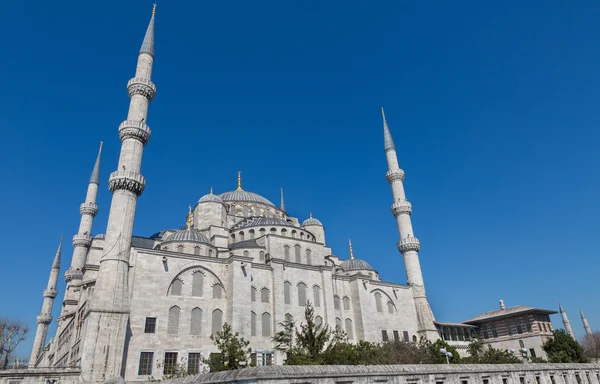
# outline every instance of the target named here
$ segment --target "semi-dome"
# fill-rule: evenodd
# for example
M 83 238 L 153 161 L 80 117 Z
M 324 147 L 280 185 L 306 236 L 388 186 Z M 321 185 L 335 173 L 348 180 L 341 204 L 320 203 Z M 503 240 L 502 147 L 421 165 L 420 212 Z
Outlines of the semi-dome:
M 198 203 L 213 202 L 219 203 L 223 203 L 223 200 L 218 195 L 214 195 L 212 192 L 212 188 L 211 191 L 209 194 L 205 195 L 199 199 Z
M 276 218 L 255 217 L 251 217 L 240 222 L 236 224 L 233 228 L 235 230 L 248 227 L 261 226 L 282 226 L 293 227 L 295 226 L 282 219 Z
M 248 202 L 259 203 L 269 205 L 275 207 L 275 205 L 267 199 L 257 194 L 250 192 L 242 190 L 234 190 L 236 191 L 226 192 L 218 195 L 223 201 L 228 202 Z
M 316 225 L 323 226 L 321 222 L 317 219 L 313 218 L 312 213 L 311 211 L 309 218 L 305 220 L 302 224 L 302 226 L 312 225 Z
M 354 258 L 352 258 L 342 262 L 340 266 L 344 271 L 349 271 L 364 270 L 375 271 L 366 261 Z
M 165 242 L 184 242 L 205 243 L 210 244 L 210 240 L 204 235 L 195 229 L 181 229 L 172 234 L 166 238 Z

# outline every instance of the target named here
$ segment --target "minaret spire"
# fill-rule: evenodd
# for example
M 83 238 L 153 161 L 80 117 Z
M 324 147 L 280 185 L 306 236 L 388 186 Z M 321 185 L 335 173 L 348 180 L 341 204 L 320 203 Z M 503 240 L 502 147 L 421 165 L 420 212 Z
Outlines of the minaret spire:
M 40 314 L 37 318 L 37 328 L 30 358 L 30 366 L 34 367 L 43 349 L 45 342 L 49 325 L 52 320 L 51 314 L 54 300 L 58 293 L 56 288 L 60 269 L 60 264 L 62 249 L 63 238 L 62 235 L 51 269 L 46 289 L 43 292 L 43 302 Z
M 591 328 L 586 317 L 585 316 L 582 310 L 580 308 L 580 313 L 583 324 L 586 334 L 587 335 L 591 336 L 593 333 Z
M 563 306 L 559 303 L 559 309 L 562 319 L 565 329 L 565 330 L 569 336 L 575 340 L 575 336 L 569 321 L 566 313 L 564 310 Z
M 103 143 L 101 140 L 99 150 L 95 164 L 89 182 L 92 183 L 99 185 L 100 169 L 101 154 L 102 152 Z
M 148 110 L 149 105 L 156 93 L 156 87 L 151 80 L 154 58 L 154 41 L 155 7 L 152 15 L 138 57 L 135 75 L 127 84 L 130 103 L 126 120 L 119 125 L 119 135 L 122 142 L 117 170 L 110 175 L 108 183 L 112 198 L 102 254 L 92 298 L 88 303 L 89 312 L 85 320 L 85 334 L 81 337 L 85 342 L 81 349 L 81 360 L 80 365 L 82 372 L 90 372 L 89 376 L 82 379 L 86 381 L 97 382 L 121 375 L 126 338 L 125 330 L 129 321 L 130 304 L 129 299 L 129 276 L 131 243 L 137 200 L 145 189 L 145 179 L 141 172 L 143 149 L 150 137 L 151 131 L 147 124 Z
M 439 337 L 434 323 L 435 319 L 427 299 L 419 259 L 420 242 L 414 235 L 410 216 L 412 212 L 412 206 L 406 199 L 404 188 L 404 171 L 399 168 L 395 147 L 382 107 L 382 113 L 384 128 L 384 149 L 388 167 L 386 178 L 391 185 L 394 203 L 391 208 L 397 222 L 400 240 L 396 245 L 403 256 L 408 284 L 412 289 L 417 315 L 418 332 L 430 340 L 435 340 Z
M 349 241 L 349 247 L 350 259 L 353 260 L 354 258 L 353 252 L 353 248 L 352 243 L 350 238 Z
M 285 207 L 284 196 L 283 188 L 282 187 L 280 188 L 281 198 L 280 209 L 284 211 L 285 211 Z
M 241 186 L 241 171 L 238 171 L 237 184 L 237 189 L 235 190 L 239 191 L 243 191 L 242 187 Z

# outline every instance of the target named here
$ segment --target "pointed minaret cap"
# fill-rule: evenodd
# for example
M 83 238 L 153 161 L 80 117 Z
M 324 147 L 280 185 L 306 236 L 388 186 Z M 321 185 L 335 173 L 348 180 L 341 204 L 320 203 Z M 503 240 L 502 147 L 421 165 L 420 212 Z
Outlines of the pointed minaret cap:
M 150 21 L 144 38 L 142 46 L 139 53 L 141 54 L 144 53 L 148 54 L 154 57 L 154 24 L 156 8 L 156 2 L 153 7 L 151 20 Z
M 243 191 L 242 187 L 241 186 L 241 171 L 238 171 L 237 186 L 236 192 L 237 191 Z
M 100 142 L 100 146 L 96 161 L 90 179 L 89 183 L 93 183 L 99 185 L 100 169 L 101 156 L 102 150 L 103 142 Z
M 280 190 L 281 194 L 281 198 L 280 209 L 284 211 L 285 211 L 285 207 L 284 196 L 283 188 L 281 186 Z
M 349 245 L 350 259 L 353 260 L 354 258 L 353 252 L 353 248 L 352 243 L 350 238 L 349 241 Z
M 585 319 L 585 316 L 581 308 L 580 311 L 580 315 L 582 319 Z
M 560 313 L 564 313 L 565 312 L 563 307 L 561 303 L 559 303 L 559 311 Z
M 63 236 L 61 236 L 60 242 L 58 248 L 52 265 L 52 269 L 60 269 L 60 265 L 61 255 L 62 250 Z
M 384 128 L 384 150 L 387 151 L 391 149 L 395 149 L 395 147 L 385 116 L 384 109 L 382 106 L 382 113 Z

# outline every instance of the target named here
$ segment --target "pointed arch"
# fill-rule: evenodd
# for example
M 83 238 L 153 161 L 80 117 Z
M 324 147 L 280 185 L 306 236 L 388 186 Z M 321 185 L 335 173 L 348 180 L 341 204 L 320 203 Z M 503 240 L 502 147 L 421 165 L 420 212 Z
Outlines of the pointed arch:
M 261 294 L 261 302 L 264 303 L 269 303 L 270 292 L 268 288 L 264 287 L 263 287 L 260 292 Z
M 201 335 L 202 310 L 201 309 L 196 307 L 197 308 L 192 309 L 191 313 L 190 330 L 190 335 Z
M 179 333 L 180 309 L 178 306 L 174 306 L 169 309 L 168 318 L 168 326 L 167 324 L 168 331 L 167 333 L 171 335 L 175 335 Z
M 258 292 L 257 288 L 253 286 L 251 288 L 251 301 L 254 302 L 256 301 L 257 292 Z
M 251 311 L 251 336 L 256 336 L 257 315 L 256 314 L 254 311 Z
M 215 309 L 212 314 L 212 330 L 211 334 L 214 335 L 222 330 L 222 322 L 223 312 L 219 309 Z
M 334 309 L 338 310 L 341 309 L 340 304 L 340 297 L 338 295 L 334 295 Z
M 312 289 L 313 289 L 313 299 L 314 307 L 320 307 L 321 297 L 321 290 L 319 286 L 318 285 L 314 285 Z
M 344 296 L 342 300 L 343 302 L 343 309 L 345 310 L 349 310 L 350 308 L 350 298 L 348 296 Z
M 312 265 L 312 251 L 310 249 L 306 249 L 305 254 L 306 252 L 306 259 L 307 265 Z
M 307 285 L 304 283 L 302 282 L 297 285 L 298 293 L 298 305 L 301 306 L 306 306 L 306 295 Z
M 213 299 L 221 299 L 222 297 L 223 288 L 220 284 L 216 283 L 218 284 L 214 284 L 212 288 L 213 290 Z
M 204 276 L 202 272 L 198 271 L 192 273 L 192 296 L 198 297 L 202 297 L 203 293 Z
M 291 304 L 291 284 L 289 281 L 285 281 L 284 284 L 284 304 Z
M 171 283 L 170 294 L 170 295 L 175 296 L 180 296 L 182 295 L 182 291 L 183 283 L 181 279 L 177 278 Z
M 285 245 L 284 248 L 284 258 L 286 262 L 290 262 L 290 249 L 289 245 Z
M 271 335 L 271 316 L 268 312 L 264 312 L 262 315 L 262 320 L 261 318 L 262 326 L 262 336 L 265 337 L 270 337 Z
M 376 308 L 377 312 L 383 312 L 382 303 L 382 296 L 380 292 L 375 292 L 374 296 L 375 298 Z
M 295 253 L 295 262 L 297 263 L 301 263 L 301 246 L 298 244 L 297 243 L 294 247 Z
M 353 339 L 354 337 L 353 323 L 351 319 L 347 318 L 345 321 L 346 334 L 347 334 L 348 339 Z
M 259 262 L 265 262 L 265 252 L 261 250 L 259 253 Z

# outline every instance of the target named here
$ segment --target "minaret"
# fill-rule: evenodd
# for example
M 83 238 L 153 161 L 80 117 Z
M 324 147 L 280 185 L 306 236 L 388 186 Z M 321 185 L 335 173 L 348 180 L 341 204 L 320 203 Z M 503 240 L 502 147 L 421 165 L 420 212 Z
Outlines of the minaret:
M 80 212 L 81 218 L 78 232 L 73 238 L 73 245 L 74 249 L 70 267 L 65 273 L 64 277 L 67 284 L 61 315 L 73 311 L 76 307 L 78 303 L 80 292 L 79 288 L 83 275 L 83 268 L 85 264 L 88 251 L 92 241 L 92 229 L 93 221 L 99 209 L 96 202 L 98 191 L 100 175 L 100 165 L 102 149 L 102 142 L 100 142 L 100 147 L 88 185 L 85 201 L 80 206 Z
M 565 329 L 568 335 L 575 340 L 576 340 L 574 333 L 572 329 L 566 313 L 564 309 L 560 303 L 559 304 L 559 309 L 562 319 Z
M 580 308 L 580 313 L 583 324 L 586 334 L 587 335 L 591 336 L 593 333 L 587 319 L 584 314 L 582 310 Z
M 280 209 L 283 211 L 285 211 L 285 207 L 284 196 L 283 188 L 280 188 L 281 198 Z
M 135 75 L 127 84 L 128 93 L 131 99 L 127 118 L 119 127 L 119 135 L 122 143 L 117 170 L 109 176 L 109 190 L 113 193 L 106 232 L 105 243 L 85 328 L 85 344 L 82 351 L 81 367 L 84 381 L 102 381 L 122 375 L 122 366 L 128 327 L 130 307 L 128 281 L 130 250 L 137 199 L 143 192 L 145 185 L 145 178 L 140 174 L 143 149 L 149 139 L 151 131 L 146 124 L 148 107 L 156 92 L 156 88 L 151 79 L 152 67 L 154 59 L 154 41 L 155 5 L 138 57 Z
M 54 300 L 58 293 L 56 288 L 60 270 L 60 263 L 62 247 L 62 236 L 52 265 L 48 282 L 47 287 L 43 292 L 43 302 L 40 314 L 37 318 L 37 329 L 29 362 L 30 366 L 34 367 L 40 354 L 43 350 L 49 325 L 52 320 L 51 314 Z
M 434 317 L 427 299 L 419 259 L 420 242 L 414 235 L 410 217 L 412 210 L 412 206 L 406 199 L 403 182 L 405 175 L 403 170 L 399 168 L 395 146 L 382 107 L 382 112 L 384 128 L 384 149 L 388 166 L 386 177 L 392 188 L 394 203 L 391 207 L 393 214 L 397 221 L 400 240 L 396 245 L 403 256 L 407 278 L 407 282 L 412 288 L 416 309 L 419 334 L 430 340 L 435 340 L 439 337 L 434 322 Z

